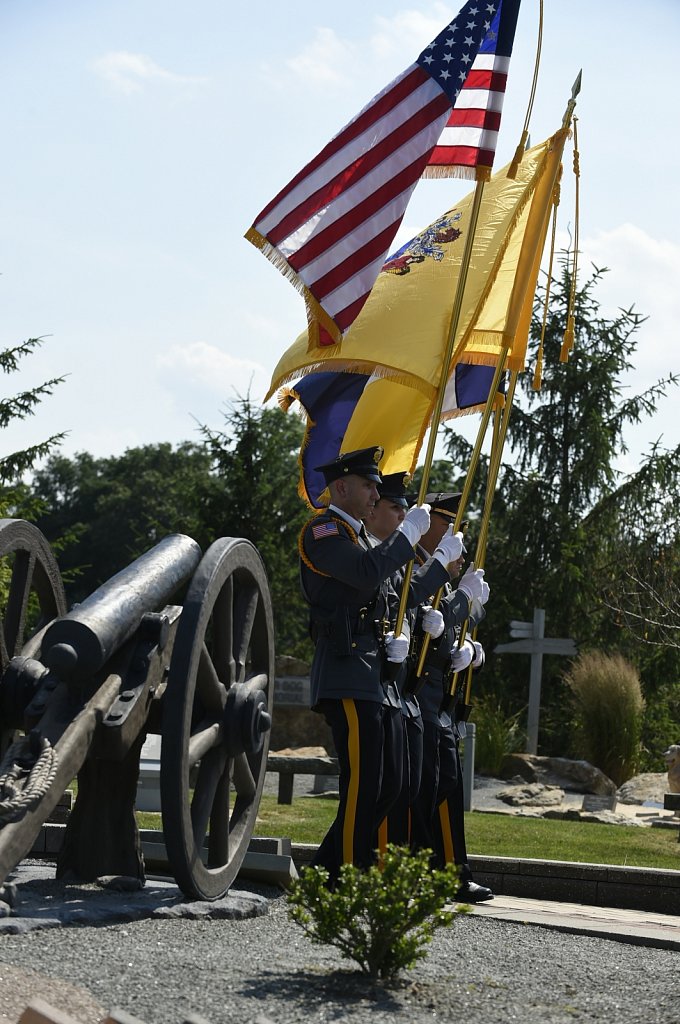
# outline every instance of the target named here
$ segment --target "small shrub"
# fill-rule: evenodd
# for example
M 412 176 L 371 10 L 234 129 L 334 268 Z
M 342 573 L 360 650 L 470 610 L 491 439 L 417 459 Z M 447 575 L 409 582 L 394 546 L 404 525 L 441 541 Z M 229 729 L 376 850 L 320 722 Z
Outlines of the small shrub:
M 645 705 L 637 670 L 620 655 L 607 655 L 597 651 L 582 653 L 573 663 L 565 679 L 574 697 L 577 753 L 604 772 L 619 786 L 636 773 L 640 758 L 642 719 Z
M 499 777 L 503 760 L 506 754 L 516 752 L 522 748 L 524 740 L 524 733 L 519 724 L 522 710 L 512 715 L 507 715 L 498 700 L 487 695 L 474 705 L 470 720 L 476 725 L 475 742 L 475 769 L 479 774 Z
M 467 907 L 444 908 L 458 888 L 458 869 L 450 864 L 443 870 L 434 870 L 429 867 L 430 850 L 424 850 L 412 855 L 407 848 L 389 845 L 381 863 L 364 872 L 352 865 L 343 865 L 335 891 L 328 890 L 328 872 L 320 867 L 308 868 L 291 886 L 288 893 L 289 914 L 315 943 L 336 945 L 343 957 L 355 961 L 368 976 L 388 981 L 423 957 L 436 928 L 451 925 L 457 913 L 467 911 Z

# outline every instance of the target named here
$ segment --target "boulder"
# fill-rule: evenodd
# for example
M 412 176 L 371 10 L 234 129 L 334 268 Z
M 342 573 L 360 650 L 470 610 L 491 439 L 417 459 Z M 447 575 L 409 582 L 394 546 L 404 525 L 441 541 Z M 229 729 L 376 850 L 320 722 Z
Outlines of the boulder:
M 642 773 L 626 781 L 617 791 L 617 799 L 624 804 L 631 804 L 656 803 L 663 807 L 664 795 L 667 790 L 667 775 L 663 773 Z
M 515 753 L 504 756 L 501 772 L 501 778 L 508 779 L 518 776 L 530 783 L 536 782 L 546 785 L 556 786 L 568 792 L 585 793 L 604 795 L 617 793 L 615 783 L 596 767 L 584 760 L 571 760 L 566 758 L 550 757 L 528 754 Z
M 277 655 L 275 659 L 275 674 L 278 676 L 308 676 L 310 671 L 310 664 L 303 660 L 287 655 Z
M 549 807 L 559 805 L 563 802 L 564 790 L 558 787 L 546 786 L 539 783 L 527 783 L 519 785 L 514 785 L 498 792 L 496 798 L 512 806 Z
M 301 746 L 299 747 L 288 747 L 277 750 L 270 750 L 270 755 L 275 756 L 313 757 L 327 758 L 329 756 L 326 748 L 322 746 Z

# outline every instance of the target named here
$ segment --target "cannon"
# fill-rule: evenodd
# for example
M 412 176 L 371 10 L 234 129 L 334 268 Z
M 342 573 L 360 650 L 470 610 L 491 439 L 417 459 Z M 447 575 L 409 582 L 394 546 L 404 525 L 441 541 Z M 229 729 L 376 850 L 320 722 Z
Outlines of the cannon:
M 110 875 L 132 876 L 144 884 L 144 864 L 134 810 L 141 748 L 148 734 L 161 735 L 161 809 L 164 838 L 170 868 L 180 888 L 193 899 L 216 900 L 227 892 L 242 864 L 253 831 L 266 770 L 274 687 L 273 615 L 266 573 L 257 548 L 242 538 L 218 538 L 203 555 L 192 537 L 169 535 L 67 613 L 63 584 L 55 557 L 41 531 L 25 521 L 0 519 L 0 577 L 7 594 L 0 639 L 0 885 L 31 849 L 43 825 L 72 781 L 77 778 L 77 794 L 57 861 L 57 876 L 87 881 Z

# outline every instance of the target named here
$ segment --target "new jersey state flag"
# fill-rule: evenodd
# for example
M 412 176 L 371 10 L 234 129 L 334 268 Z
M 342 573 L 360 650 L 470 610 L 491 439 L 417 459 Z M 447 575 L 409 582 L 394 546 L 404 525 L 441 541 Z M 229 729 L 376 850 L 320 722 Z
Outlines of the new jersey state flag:
M 302 333 L 282 357 L 274 370 L 267 399 L 280 387 L 312 372 L 335 370 L 378 375 L 420 391 L 431 400 L 439 388 L 466 233 L 469 229 L 473 196 L 472 192 L 386 261 L 366 305 L 341 345 L 309 350 L 307 332 Z M 495 365 L 508 348 L 506 369 L 523 371 L 534 295 L 568 128 L 564 128 L 523 155 L 515 179 L 507 178 L 507 166 L 494 175 L 485 186 L 451 364 L 446 370 L 447 380 L 457 362 Z

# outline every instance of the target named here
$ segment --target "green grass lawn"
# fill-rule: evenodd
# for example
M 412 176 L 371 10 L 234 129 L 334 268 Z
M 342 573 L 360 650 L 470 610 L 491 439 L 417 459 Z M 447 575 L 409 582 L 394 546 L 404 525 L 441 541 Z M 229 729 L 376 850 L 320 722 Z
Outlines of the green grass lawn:
M 523 817 L 505 814 L 471 812 L 466 814 L 466 840 L 469 853 L 475 855 L 512 857 L 680 870 L 680 846 L 677 829 L 625 826 Z M 337 810 L 337 799 L 297 797 L 291 805 L 278 805 L 275 796 L 262 796 L 255 835 L 287 837 L 296 843 L 319 843 Z M 160 815 L 138 812 L 138 820 L 141 828 L 161 828 Z
M 502 856 L 587 863 L 671 869 L 680 871 L 680 844 L 678 840 L 678 829 L 610 825 L 587 822 L 533 818 L 491 813 L 471 812 L 466 815 L 466 844 L 469 853 L 490 856 Z

